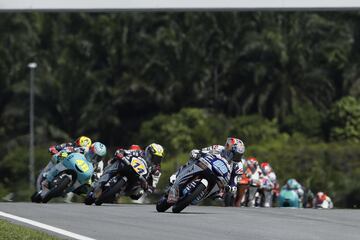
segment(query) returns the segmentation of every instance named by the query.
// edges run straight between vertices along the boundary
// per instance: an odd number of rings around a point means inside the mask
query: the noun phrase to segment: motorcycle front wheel
[[[167,202],[167,198],[164,194],[164,196],[162,196],[160,200],[157,202],[156,206],[156,210],[159,212],[164,212],[172,206],[172,205]]]
[[[60,196],[63,192],[68,186],[70,184],[71,180],[68,176],[64,176],[64,177],[59,179],[55,186],[47,192],[45,196],[43,197],[42,202],[45,203],[46,203],[53,198],[56,197]]]
[[[124,185],[125,187],[126,182],[124,179],[120,179],[117,183],[110,187],[104,190],[102,194],[95,200],[95,205],[100,205],[105,202],[114,198],[115,195],[120,192],[123,187]]]
[[[184,198],[180,200],[174,205],[172,209],[173,213],[179,213],[189,205],[190,205],[191,202],[196,199],[197,196],[203,192],[206,188],[206,186],[202,183],[200,182],[198,186],[187,196]]]
[[[42,201],[41,195],[37,192],[35,192],[31,197],[31,201],[37,203],[41,203]]]
[[[91,190],[87,195],[84,201],[85,205],[92,205],[95,201],[95,200],[92,195],[93,193]]]

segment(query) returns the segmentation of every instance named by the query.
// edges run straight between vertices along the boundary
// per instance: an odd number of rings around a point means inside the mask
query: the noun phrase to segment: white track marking
[[[0,216],[22,222],[50,231],[66,236],[76,239],[81,240],[96,240],[92,238],[91,238],[68,231],[55,227],[45,224],[35,221],[17,216],[0,211]]]

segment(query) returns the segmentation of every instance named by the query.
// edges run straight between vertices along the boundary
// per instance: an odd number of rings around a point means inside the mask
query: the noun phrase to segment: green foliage
[[[330,140],[346,140],[354,142],[360,142],[360,101],[359,101],[353,97],[349,96],[350,97],[345,97],[341,99],[333,105],[331,109],[329,114],[330,134]]]
[[[29,159],[29,149],[22,147],[16,147],[5,156],[0,162],[0,174],[2,177],[0,187],[0,197],[4,197],[7,193],[12,192],[15,194],[14,199],[17,200],[28,200],[30,195],[34,189],[29,188],[29,171],[28,167]],[[44,168],[50,160],[50,156],[46,150],[46,148],[35,148],[35,179],[43,167]]]
[[[168,115],[160,115],[151,120],[144,122],[141,127],[140,131],[143,143],[150,143],[151,140],[162,144],[169,153],[187,152],[196,147],[201,146],[205,146],[219,137],[218,134],[220,130],[219,128],[214,126],[223,126],[221,123],[221,119],[216,117],[216,115],[211,114],[204,110],[191,108],[184,108],[179,113]]]
[[[261,144],[267,141],[272,141],[277,138],[280,134],[277,123],[276,119],[271,120],[271,121],[264,118],[259,115],[251,115],[245,116],[237,117],[231,120],[231,125],[229,131],[229,135],[236,136],[240,138],[248,145]]]
[[[302,105],[298,104],[294,109],[292,114],[288,115],[284,120],[285,121],[281,124],[283,130],[288,132],[292,134],[296,132],[301,133],[309,137],[322,137],[322,131],[323,117],[320,111],[318,111],[315,107],[310,104],[304,104]]]

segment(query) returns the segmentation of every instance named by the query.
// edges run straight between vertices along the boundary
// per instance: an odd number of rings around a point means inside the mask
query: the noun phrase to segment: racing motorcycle
[[[255,174],[254,174],[250,176],[249,181],[249,185],[246,191],[245,196],[244,205],[250,207],[255,207],[256,205],[256,201],[262,201],[260,200],[261,196],[259,195],[259,191],[261,184],[261,180],[259,175]]]
[[[318,201],[320,202],[316,202],[315,207],[315,208],[322,209],[327,209],[332,208],[331,204],[329,202],[325,201]]]
[[[141,186],[148,185],[146,180],[149,174],[149,170],[147,162],[141,157],[129,156],[123,158],[120,160],[117,174],[111,178],[104,184],[102,186],[98,186],[94,189],[88,193],[84,203],[88,205],[95,203],[95,205],[100,205],[104,203],[109,203],[113,202],[115,198],[119,195],[123,195],[130,194]],[[101,188],[101,194],[97,197],[97,188]]]
[[[283,189],[280,191],[279,200],[279,207],[288,207],[299,208],[300,206],[300,200],[297,192],[295,191],[297,190],[289,189]]]
[[[260,180],[261,180],[261,182],[260,186],[255,194],[255,207],[271,207],[272,203],[272,190],[274,187],[274,185],[269,178],[270,177],[264,176],[262,176]]]
[[[41,190],[34,193],[31,197],[32,202],[40,203],[41,202],[46,203],[53,198],[65,195],[66,193],[73,192],[78,194],[84,192],[84,189],[89,182],[93,174],[94,170],[92,163],[87,160],[83,154],[77,153],[72,153],[66,158],[57,164],[50,170],[46,176],[42,177],[42,181],[47,180],[49,190],[45,191]]]
[[[333,208],[333,204],[331,200],[329,201],[325,196],[324,198],[316,196],[314,200],[314,208],[321,209],[328,209]]]
[[[228,185],[230,178],[230,166],[225,160],[215,155],[209,154],[205,154],[193,163],[186,166],[180,171],[176,177],[175,182],[179,187],[179,198],[176,203],[172,204],[167,202],[170,186],[165,192],[165,193],[157,203],[156,208],[158,212],[164,212],[172,206],[173,213],[178,213],[191,204],[194,205],[207,198],[215,197]]]

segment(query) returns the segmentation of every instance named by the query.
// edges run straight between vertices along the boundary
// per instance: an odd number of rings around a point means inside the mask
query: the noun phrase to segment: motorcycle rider
[[[277,181],[276,179],[276,175],[273,170],[273,169],[268,162],[264,162],[260,164],[260,167],[262,171],[261,188],[261,189],[264,194],[264,207],[271,207],[273,201],[272,198],[273,195],[272,192],[275,187]]]
[[[41,187],[40,183],[44,177],[44,174],[47,172],[55,165],[60,161],[68,156],[69,153],[76,152],[84,153],[90,147],[92,143],[91,139],[85,136],[79,136],[74,142],[64,143],[57,145],[53,145],[49,147],[49,151],[52,157],[48,164],[45,167],[38,176],[36,184],[36,188],[39,192]]]
[[[136,144],[134,144],[130,146],[129,150],[142,150],[140,146]]]
[[[187,164],[183,166],[174,174],[170,178],[172,185],[169,190],[168,199],[167,198],[168,203],[174,203],[178,201],[179,195],[179,188],[178,184],[175,184],[176,177],[181,170],[185,167],[194,163],[198,159],[203,156],[207,154],[211,154],[216,155],[220,158],[224,159],[230,165],[231,171],[231,175],[229,185],[226,190],[232,192],[236,191],[236,186],[238,181],[238,177],[242,174],[243,169],[242,162],[242,157],[245,151],[245,147],[242,141],[237,138],[229,137],[226,141],[225,146],[218,145],[214,145],[201,149],[202,150],[195,149],[190,152],[190,159]],[[223,192],[219,194],[221,197],[224,193]]]
[[[323,192],[318,192],[316,195],[316,196],[313,201],[313,207],[316,208],[329,208],[329,209],[333,208],[333,203],[330,197]]]
[[[126,148],[121,147],[117,147],[117,148],[114,154],[113,158],[112,158],[107,161],[107,165],[110,165],[119,158],[116,157],[116,154],[121,152],[122,154],[125,151],[137,150],[142,150],[142,149],[139,145],[135,144],[132,144],[129,148],[128,150],[124,149]]]
[[[59,163],[63,160],[67,158],[71,153],[84,151],[84,155],[86,159],[94,165],[101,161],[101,160],[106,154],[106,146],[103,144],[99,142],[94,142],[90,147],[90,148],[84,150],[84,148],[80,147],[79,148],[69,147],[65,147],[64,149],[57,153],[53,155],[51,160],[49,164],[52,166],[40,176],[39,176],[41,183],[40,184],[40,188],[42,188],[37,190],[42,192],[43,195],[47,190],[48,192],[48,183],[51,182],[56,175],[57,171],[54,166]],[[45,180],[41,181],[43,178]]]
[[[249,179],[248,197],[247,206],[250,207],[254,207],[255,205],[255,195],[259,188],[260,188],[261,184],[262,171],[261,170],[258,162],[256,158],[255,157],[251,157],[247,159],[247,168]]]
[[[96,180],[103,174],[104,164],[103,159],[105,156],[107,152],[106,147],[105,145],[99,142],[95,142],[95,143],[91,145],[89,149],[85,149],[84,154],[85,158],[89,161],[93,163],[94,169],[94,179],[92,180]]]
[[[238,182],[237,189],[235,194],[234,205],[236,207],[241,207],[241,205],[244,201],[245,203],[245,195],[249,187],[249,183],[250,181],[249,177],[251,176],[250,171],[251,170],[248,170],[247,160],[245,159],[243,159],[243,172]]]
[[[303,206],[302,205],[304,192],[303,188],[300,183],[298,183],[296,179],[290,178],[292,179],[288,179],[287,183],[280,189],[284,190],[282,189],[291,190],[295,190],[299,197],[299,205]]]
[[[85,136],[80,136],[73,142],[64,143],[57,145],[53,145],[49,147],[49,152],[53,155],[66,148],[72,147],[77,148],[81,147],[84,148],[83,150],[90,147],[92,143],[92,141],[89,137]]]
[[[72,152],[78,152],[84,154],[87,152],[92,145],[92,141],[89,137],[83,136],[78,137],[74,142],[64,143],[58,145],[54,145],[49,148],[49,152],[53,155],[65,149],[68,154]],[[96,161],[89,159],[93,162],[94,170],[94,175],[92,180],[96,180],[97,179],[103,174],[104,162],[100,160],[101,161]]]
[[[93,187],[94,191],[90,193],[90,196],[95,197],[99,197],[102,192],[102,187],[117,173],[123,168],[123,164],[122,159],[126,158],[135,157],[140,157],[147,161],[149,174],[145,182],[141,182],[140,186],[136,186],[131,190],[130,197],[134,200],[139,199],[144,193],[144,191],[151,193],[155,190],[160,178],[161,174],[161,162],[164,157],[164,149],[160,144],[152,143],[143,150],[137,145],[132,145],[132,147],[128,150],[121,148],[117,149],[114,154],[113,158],[109,160],[109,165],[104,169],[104,173],[97,182],[96,181]]]

